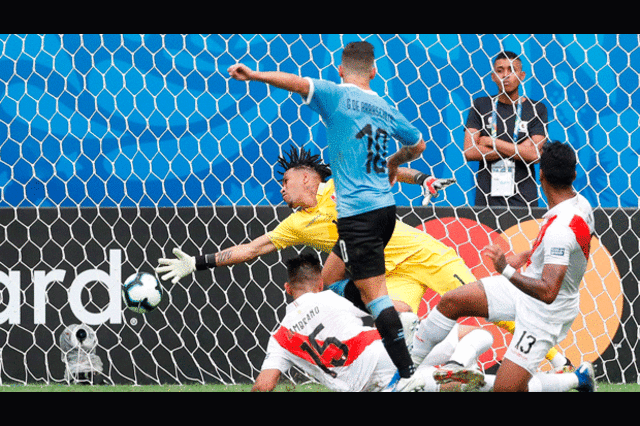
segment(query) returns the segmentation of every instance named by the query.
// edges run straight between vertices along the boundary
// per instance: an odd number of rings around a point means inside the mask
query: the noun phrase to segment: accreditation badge
[[[509,159],[505,159],[493,163],[491,167],[491,197],[507,197],[515,195],[515,162]]]

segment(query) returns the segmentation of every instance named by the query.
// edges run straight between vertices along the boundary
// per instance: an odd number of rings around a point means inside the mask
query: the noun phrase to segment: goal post
[[[640,39],[638,35],[448,35],[424,34],[358,35],[333,34],[213,35],[0,35],[0,304],[0,382],[65,382],[58,338],[68,325],[86,323],[95,329],[106,383],[244,382],[256,378],[269,336],[288,303],[282,287],[286,274],[282,261],[303,249],[288,249],[233,267],[198,273],[174,285],[164,281],[165,297],[158,309],[144,316],[127,310],[117,296],[122,280],[137,271],[153,272],[158,258],[168,256],[175,246],[190,254],[216,251],[251,240],[272,229],[292,211],[282,203],[277,160],[293,143],[327,157],[324,124],[297,96],[265,85],[229,80],[226,69],[239,61],[260,70],[278,70],[337,82],[341,50],[349,41],[366,40],[374,45],[378,72],[371,87],[395,105],[428,138],[427,151],[410,166],[442,178],[455,177],[458,182],[424,208],[419,187],[403,184],[393,187],[400,219],[421,228],[457,249],[478,277],[491,272],[477,254],[483,242],[502,237],[515,251],[530,245],[547,202],[542,194],[538,210],[474,208],[476,162],[465,162],[462,147],[467,115],[473,98],[497,94],[491,78],[492,60],[503,49],[520,54],[526,74],[522,94],[547,106],[549,139],[570,142],[579,156],[576,188],[596,208],[597,232],[592,244],[592,256],[581,294],[581,314],[561,348],[574,362],[595,361],[599,381],[640,382],[638,367],[639,348],[640,194]],[[494,348],[480,360],[490,370],[503,353],[510,337],[498,334]],[[420,314],[427,312],[436,301],[427,293]]]

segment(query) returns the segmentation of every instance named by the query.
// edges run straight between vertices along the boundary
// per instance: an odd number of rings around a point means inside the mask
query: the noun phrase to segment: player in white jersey
[[[323,285],[320,262],[315,255],[305,254],[287,261],[289,280],[285,285],[286,292],[294,299],[286,308],[286,314],[280,325],[269,340],[266,357],[252,391],[270,391],[274,389],[282,373],[286,372],[294,365],[331,390],[356,392],[361,391],[378,391],[390,389],[389,383],[399,386],[403,383],[397,380],[397,370],[383,346],[378,331],[374,328],[363,325],[362,318],[367,315],[350,302],[331,291],[322,291]],[[434,349],[424,365],[414,374],[423,380],[422,388],[426,391],[437,391],[441,388],[433,379],[434,365],[441,364],[451,359],[456,359],[468,366],[476,365],[478,356],[490,348],[494,339],[488,331],[471,327],[460,327],[460,335],[456,326],[444,342]],[[469,385],[475,387],[484,385],[484,380],[478,380]],[[487,377],[489,384],[484,390],[490,389],[493,378]]]
[[[494,391],[562,391],[574,388],[584,391],[594,391],[596,387],[592,365],[584,362],[574,374],[560,375],[537,373],[538,367],[548,350],[565,338],[579,310],[579,286],[587,267],[590,241],[594,232],[594,219],[592,209],[586,199],[575,192],[572,186],[576,176],[576,155],[568,144],[553,142],[544,144],[540,162],[540,183],[549,203],[549,210],[544,216],[540,231],[531,250],[506,258],[498,244],[486,247],[483,252],[493,263],[495,268],[501,275],[486,278],[445,293],[438,305],[421,324],[414,337],[414,357],[427,355],[435,345],[445,337],[458,318],[468,316],[479,316],[493,322],[515,320],[515,333],[496,376]],[[437,379],[454,379],[457,374],[466,375],[464,369],[454,365],[447,365],[433,376]],[[523,267],[527,268],[522,272],[515,271]]]

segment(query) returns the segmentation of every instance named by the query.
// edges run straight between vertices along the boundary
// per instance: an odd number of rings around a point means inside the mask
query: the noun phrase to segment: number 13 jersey
[[[329,160],[336,186],[338,218],[353,216],[396,204],[388,179],[388,171],[386,161],[392,137],[405,146],[413,146],[420,142],[422,135],[402,114],[373,91],[362,89],[352,84],[337,84],[329,81],[307,78],[310,83],[309,95],[303,100],[311,109],[320,114],[327,128],[327,141],[329,153]]]
[[[378,332],[375,328],[364,326],[361,318],[367,315],[348,301],[329,290],[318,293],[306,293],[287,306],[286,314],[279,327],[271,336],[268,344],[266,357],[261,370],[276,369],[285,373],[294,365],[330,389],[340,391],[358,392],[365,388],[378,362],[380,355],[385,352]]]

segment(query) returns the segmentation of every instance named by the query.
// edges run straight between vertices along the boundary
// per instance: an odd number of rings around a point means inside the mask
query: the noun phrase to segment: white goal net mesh
[[[464,127],[472,99],[497,93],[490,76],[494,56],[506,49],[521,56],[524,69],[523,95],[547,105],[549,139],[570,142],[580,158],[575,188],[597,207],[597,234],[592,244],[592,257],[581,295],[581,313],[560,349],[574,362],[595,361],[599,381],[638,382],[638,317],[640,165],[640,48],[638,35],[9,35],[0,36],[0,382],[64,382],[65,372],[57,339],[66,327],[84,322],[94,328],[107,383],[243,382],[256,378],[269,335],[288,302],[282,288],[285,272],[281,261],[299,250],[284,250],[244,264],[187,277],[175,286],[163,281],[165,299],[156,311],[143,315],[126,310],[119,300],[120,283],[135,271],[152,271],[159,257],[169,256],[174,246],[191,254],[210,253],[263,236],[291,212],[282,202],[276,160],[294,143],[326,156],[325,128],[317,115],[302,105],[299,97],[262,85],[229,80],[226,69],[239,61],[259,70],[276,70],[338,82],[339,55],[347,42],[364,39],[375,45],[378,74],[371,87],[390,101],[431,140],[423,156],[410,167],[459,182],[424,208],[419,188],[407,184],[394,187],[400,218],[454,246],[479,278],[489,273],[477,253],[490,239],[503,238],[515,252],[527,248],[536,235],[545,200],[534,210],[474,208],[476,163],[463,160]],[[480,360],[487,370],[499,361],[511,336],[498,334],[493,350]],[[427,292],[420,314],[424,315],[435,302]]]

